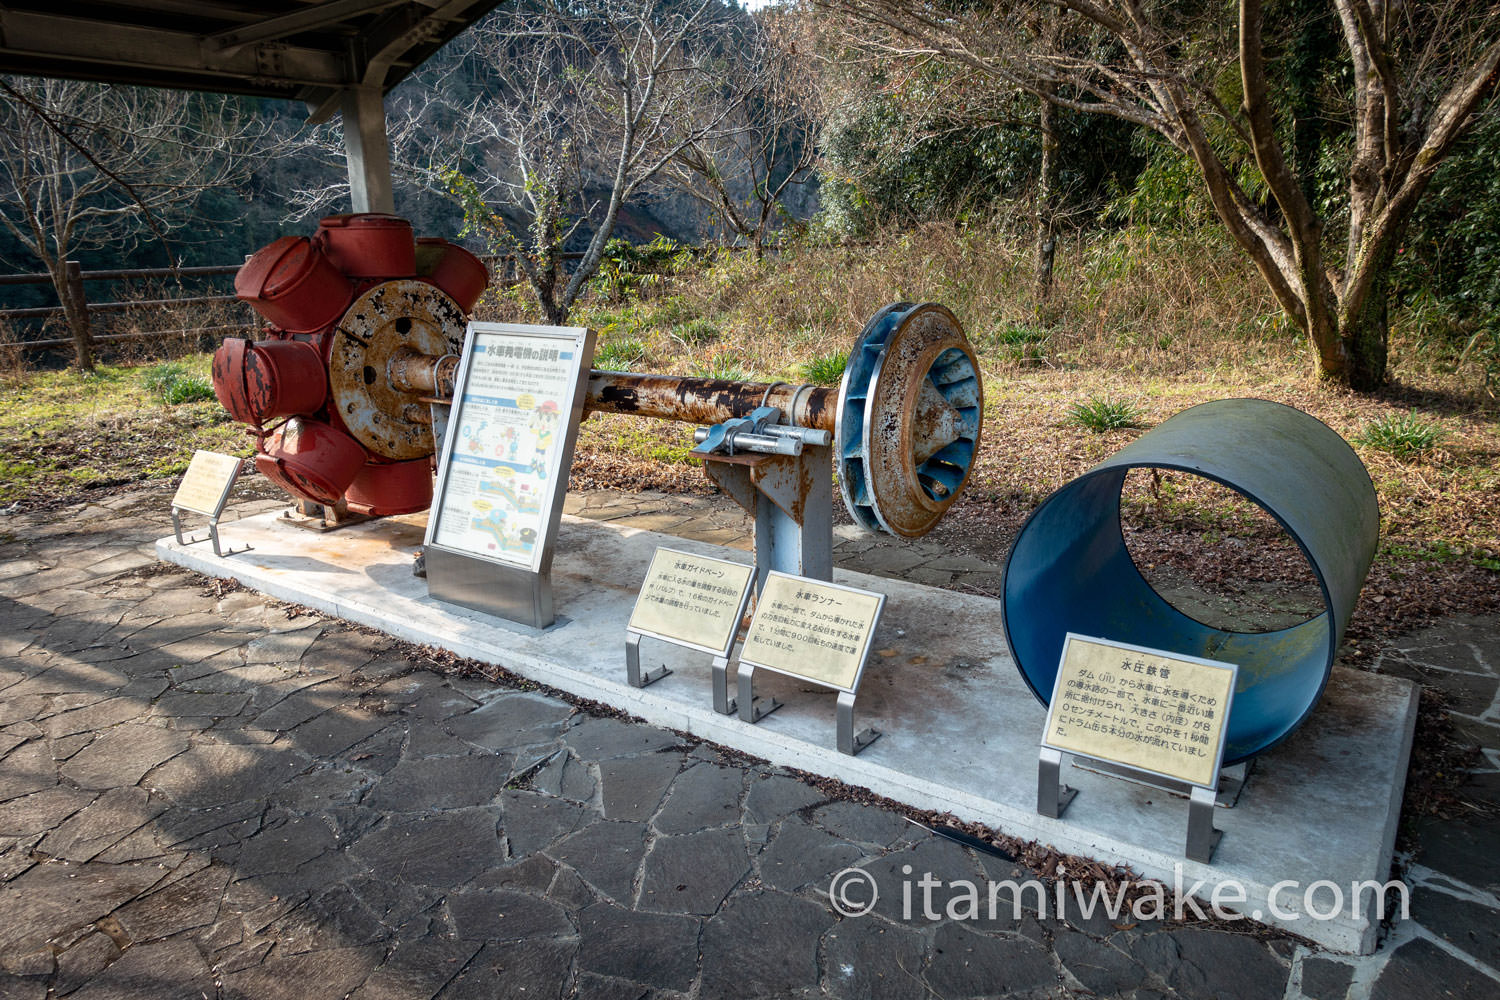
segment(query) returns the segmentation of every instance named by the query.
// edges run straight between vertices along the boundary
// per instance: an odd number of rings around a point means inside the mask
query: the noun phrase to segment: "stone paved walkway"
[[[1035,914],[978,921],[903,919],[899,903],[905,867],[949,881],[1029,877],[1015,865],[934,837],[891,810],[833,798],[790,775],[653,727],[591,716],[557,699],[436,673],[385,638],[236,591],[217,595],[199,577],[155,563],[150,542],[169,530],[164,487],[66,511],[0,519],[0,998],[383,998],[904,997],[1077,996],[1268,998],[1500,997],[1500,703],[1500,621],[1451,621],[1384,650],[1378,666],[1445,691],[1462,732],[1486,748],[1455,819],[1422,818],[1415,826],[1413,918],[1397,925],[1379,954],[1361,959],[1319,953],[1295,940],[1192,925]],[[708,499],[598,494],[574,499],[576,512],[724,542],[743,532],[738,512]],[[842,533],[837,560],[854,568],[992,591],[997,569],[926,546],[878,540]],[[883,891],[872,916],[840,918],[826,896],[832,874],[861,865]]]

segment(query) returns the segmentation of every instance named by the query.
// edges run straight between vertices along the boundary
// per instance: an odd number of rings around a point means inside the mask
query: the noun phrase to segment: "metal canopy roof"
[[[321,119],[337,108],[339,94],[350,89],[388,91],[445,43],[498,5],[499,0],[124,0],[89,0],[59,3],[55,0],[25,0],[0,4],[0,72],[287,98],[309,102]]]

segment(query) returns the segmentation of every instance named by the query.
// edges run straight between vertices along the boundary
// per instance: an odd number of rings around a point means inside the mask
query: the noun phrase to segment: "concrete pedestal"
[[[1170,885],[1203,882],[1198,895],[1207,900],[1219,884],[1237,883],[1246,900],[1234,909],[1335,950],[1368,954],[1379,929],[1371,892],[1352,906],[1355,884],[1386,882],[1416,714],[1417,689],[1407,681],[1338,668],[1312,717],[1288,742],[1259,758],[1236,808],[1215,810],[1224,839],[1208,866],[1182,858],[1187,803],[1160,791],[1077,768],[1064,768],[1065,780],[1081,793],[1061,820],[1036,814],[1037,745],[1046,712],[1026,689],[1006,648],[998,600],[836,570],[835,581],[889,595],[859,697],[855,725],[879,728],[884,736],[856,758],[835,750],[835,694],[764,672],[757,676],[757,693],[775,695],[786,706],[754,726],[711,711],[710,657],[647,639],[641,645],[642,668],[671,667],[673,674],[642,690],[625,680],[625,627],[650,556],[661,545],[746,562],[749,553],[568,517],[563,522],[552,575],[558,622],[543,633],[433,600],[410,566],[422,539],[425,515],[380,520],[321,535],[289,527],[267,513],[222,526],[226,545],[254,549],[221,559],[205,544],[180,546],[170,537],[156,543],[160,558],[398,636],[499,665],[526,677],[774,762],[837,778],[918,807],[941,810],[1068,852],[1122,865]],[[1318,920],[1303,913],[1304,890],[1322,880],[1337,886],[1344,903],[1339,914]],[[1323,886],[1311,898],[1319,914],[1333,907],[1333,887]]]

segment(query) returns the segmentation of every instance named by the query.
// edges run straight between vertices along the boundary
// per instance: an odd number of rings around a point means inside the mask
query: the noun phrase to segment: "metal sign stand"
[[[737,705],[740,720],[749,723],[756,723],[782,706],[781,702],[773,698],[755,697],[753,688],[756,665],[742,662],[738,666],[738,699],[728,703],[727,710],[719,708],[721,669],[717,660],[715,666],[715,708],[725,714],[734,713]],[[855,734],[853,721],[856,694],[840,690],[837,697],[836,716],[836,742],[839,752],[854,756],[875,742],[882,733],[870,726]]]
[[[222,550],[218,529],[218,523],[228,497],[239,476],[240,460],[234,457],[200,450],[196,452],[172,500],[171,515],[176,543],[183,546],[209,540],[216,557],[221,558],[251,550],[249,544],[238,550]],[[184,537],[181,519],[183,510],[208,517],[208,534],[203,537]]]
[[[643,688],[669,675],[673,672],[664,665],[657,669],[642,673],[640,664],[639,647],[642,633],[627,628],[626,651],[627,680],[632,687]]]
[[[438,474],[423,552],[429,597],[493,615],[543,630],[555,622],[550,570],[572,455],[579,426],[595,335],[584,328],[541,327],[494,323],[470,323],[441,442]]]
[[[1214,809],[1220,800],[1231,806],[1245,783],[1249,764],[1222,767],[1238,665],[1069,632],[1065,637],[1053,685],[1038,763],[1037,812],[1050,818],[1060,818],[1078,794],[1060,780],[1063,753],[1088,762],[1080,766],[1187,797],[1189,806],[1184,854],[1193,861],[1209,863],[1223,835],[1214,826]]]
[[[1085,768],[1140,782],[1188,798],[1189,810],[1184,854],[1192,861],[1209,863],[1222,837],[1222,831],[1214,828],[1214,811],[1221,798],[1237,797],[1245,780],[1245,771],[1231,774],[1232,768],[1221,771],[1221,788],[1207,788],[1164,779],[1160,776],[1113,764],[1103,768],[1100,761],[1090,761]],[[1078,790],[1061,782],[1062,751],[1043,746],[1039,753],[1037,808],[1039,814],[1052,818],[1060,818],[1077,795]]]
[[[728,697],[727,668],[750,599],[754,578],[753,568],[740,563],[659,547],[649,566],[627,628],[626,649],[627,681],[639,689],[660,680],[672,672],[665,666],[642,672],[639,645],[645,636],[713,656],[713,700],[715,711],[726,716],[735,712],[736,703]]]
[[[854,731],[853,720],[855,697],[853,693],[841,691],[838,696],[836,711],[837,746],[840,752],[853,756],[875,742],[880,737],[881,732],[871,727],[867,727],[856,734]]]
[[[219,515],[215,514],[209,517],[207,525],[208,533],[205,537],[184,537],[179,514],[182,509],[174,504],[171,509],[172,521],[176,540],[179,545],[193,544],[207,540],[211,541],[215,556],[220,558],[248,551],[252,548],[248,544],[239,549],[222,550],[218,530]]]
[[[627,630],[626,653],[627,681],[632,687],[643,688],[673,673],[669,667],[663,665],[653,670],[643,672],[640,665],[639,646],[643,634],[632,630]],[[730,658],[728,654],[716,654],[712,661],[712,694],[714,711],[722,715],[732,715],[736,712],[738,701],[729,697],[727,674]]]
[[[756,723],[784,705],[773,697],[762,698],[755,696],[753,684],[754,675],[757,665],[740,661],[737,668],[737,677],[738,697],[736,703],[740,720],[747,723]]]
[[[754,693],[754,677],[759,668],[836,690],[837,694],[836,717],[836,744],[839,751],[854,756],[875,742],[881,734],[871,727],[855,733],[854,713],[857,691],[873,645],[871,641],[886,600],[885,596],[838,584],[797,577],[777,571],[772,578],[779,589],[764,590],[739,660],[737,671],[738,696],[737,707],[741,722],[756,723],[782,706],[775,698],[757,698]],[[864,609],[843,612],[858,620],[861,615],[868,616],[858,625],[844,625],[862,636],[844,651],[848,654],[834,673],[811,671],[792,646],[776,646],[759,635],[761,617],[780,608],[783,616],[797,613],[789,609],[790,595],[784,593],[788,583],[798,591],[798,599],[816,602],[840,591],[874,603]],[[775,624],[767,627],[768,632],[785,634],[785,617],[778,620],[773,612],[769,615]],[[746,661],[746,650],[766,662]],[[816,610],[805,613],[815,616]]]

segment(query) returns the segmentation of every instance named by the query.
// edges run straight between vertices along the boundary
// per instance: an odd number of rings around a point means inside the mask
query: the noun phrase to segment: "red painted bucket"
[[[337,502],[361,471],[366,459],[365,450],[355,439],[323,422],[299,417],[292,419],[264,441],[264,453],[256,456],[257,469],[292,494],[318,503],[329,504]]]
[[[416,241],[416,275],[424,278],[454,299],[465,315],[471,312],[489,283],[489,271],[476,256],[462,247],[441,238],[421,238]]]
[[[383,463],[367,462],[345,492],[345,498],[351,510],[373,516],[382,516],[412,513],[426,509],[431,505],[433,490],[432,463],[430,456],[406,461]]]
[[[398,216],[378,213],[360,213],[330,216],[321,220],[317,240],[341,272],[352,278],[408,278],[416,275],[415,247],[410,221]]]
[[[317,331],[336,321],[344,312],[353,296],[353,288],[337,266],[307,237],[288,236],[280,238],[254,254],[236,274],[235,289],[237,297],[247,302],[270,323],[283,330],[300,333]]]
[[[269,340],[253,344],[248,359],[247,382],[251,390],[251,403],[262,409],[261,423],[284,417],[313,414],[322,408],[327,394],[327,376],[318,347],[308,342],[285,340]],[[257,400],[257,388],[262,386],[261,399]]]
[[[241,422],[257,426],[285,417],[313,414],[323,406],[327,393],[327,380],[319,349],[311,343],[288,340],[266,340],[247,345],[243,339],[229,338],[215,353],[212,372],[216,395],[233,418]]]

